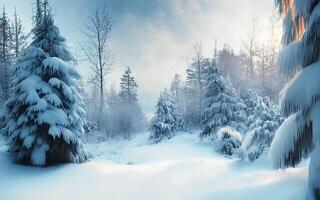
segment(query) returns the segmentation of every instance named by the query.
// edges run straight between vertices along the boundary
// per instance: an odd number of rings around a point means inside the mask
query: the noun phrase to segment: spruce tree
[[[282,71],[290,75],[296,74],[292,81],[287,84],[282,94],[281,103],[281,112],[286,119],[277,131],[270,150],[270,156],[273,163],[276,168],[284,168],[297,165],[302,159],[311,155],[309,170],[309,191],[310,199],[320,199],[320,161],[319,157],[320,153],[320,123],[319,118],[320,114],[320,84],[319,80],[320,68],[319,60],[320,50],[320,2],[313,0],[276,0],[276,5],[281,15],[284,16],[283,22],[284,26],[283,41],[284,48],[280,54],[279,59],[279,64]]]
[[[65,39],[61,36],[58,27],[54,26],[54,21],[51,13],[46,1],[38,7],[42,8],[42,18],[38,20],[33,31],[34,36],[31,44],[22,55],[18,62],[12,90],[12,97],[6,102],[6,106],[3,114],[4,124],[4,131],[8,137],[10,144],[9,150],[17,155],[17,160],[22,163],[30,164],[38,166],[44,166],[57,163],[72,162],[82,162],[87,159],[87,155],[82,148],[82,143],[80,138],[83,133],[83,124],[84,110],[80,107],[81,101],[81,97],[78,92],[77,80],[79,76],[75,69],[73,57],[65,43]]]
[[[119,95],[121,100],[131,106],[137,101],[137,90],[138,86],[136,82],[134,77],[132,76],[132,72],[130,68],[131,67],[127,67],[121,79],[121,81],[120,85],[121,89]]]
[[[212,60],[210,67],[208,67],[206,71],[206,75],[207,79],[205,85],[205,95],[204,110],[201,117],[202,120],[203,130],[201,133],[201,137],[214,136],[219,129],[225,126],[230,126],[239,131],[244,131],[245,127],[244,122],[245,118],[244,105],[238,95],[236,91],[232,86],[230,82],[225,80],[221,75],[217,67],[215,60]]]
[[[182,123],[182,119],[178,114],[176,111],[175,107],[173,104],[172,98],[167,90],[164,90],[160,95],[156,106],[156,110],[154,114],[154,116],[151,120],[150,133],[151,131],[150,138],[151,143],[158,143],[165,139],[169,139],[173,136],[176,131],[180,129]]]

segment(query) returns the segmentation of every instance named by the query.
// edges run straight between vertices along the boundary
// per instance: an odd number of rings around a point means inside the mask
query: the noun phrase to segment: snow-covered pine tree
[[[43,12],[41,23],[36,23],[33,32],[34,36],[31,44],[22,55],[18,62],[12,90],[12,97],[6,102],[6,106],[3,114],[4,122],[4,131],[8,137],[10,144],[9,150],[17,155],[17,160],[22,163],[26,163],[38,166],[43,166],[57,163],[70,162],[82,162],[87,159],[87,155],[82,148],[82,143],[80,138],[83,132],[83,120],[84,112],[80,105],[81,97],[77,90],[77,79],[79,76],[73,65],[73,59],[72,55],[65,44],[65,39],[61,36],[58,27],[54,26],[54,21],[46,0],[43,5]]]
[[[167,90],[165,92],[168,100],[169,102],[169,107],[173,114],[171,115],[174,117],[175,125],[175,129],[176,131],[180,131],[183,130],[184,126],[185,126],[184,121],[182,114],[179,110],[178,104],[176,100],[172,94],[172,93]]]
[[[158,143],[165,139],[169,139],[173,136],[175,132],[181,128],[182,118],[178,114],[176,111],[172,98],[169,92],[166,89],[161,93],[156,106],[156,110],[154,114],[154,116],[151,120],[150,135],[150,139],[151,143]]]
[[[255,108],[257,104],[258,95],[255,90],[251,89],[244,89],[240,90],[240,97],[243,101],[244,104],[246,108],[247,115],[250,116],[255,114]]]
[[[12,74],[12,69],[13,61],[12,63],[13,53],[13,33],[11,23],[8,17],[6,12],[5,7],[4,7],[0,17],[0,65],[1,79],[0,81],[2,94],[1,95],[4,100],[8,99],[10,95],[10,86]]]
[[[225,80],[221,75],[217,67],[215,60],[212,60],[210,67],[207,68],[206,74],[207,80],[206,79],[204,110],[201,117],[202,123],[204,128],[201,133],[201,137],[206,137],[213,136],[213,140],[218,129],[224,126],[230,126],[238,131],[244,131],[245,127],[244,122],[246,115],[244,111],[244,107],[245,107],[236,91],[232,86],[230,82]]]
[[[276,5],[279,11],[284,17],[283,21],[284,25],[283,42],[284,48],[279,57],[279,63],[281,70],[287,74],[292,74],[296,73],[295,77],[286,85],[282,93],[281,104],[281,112],[284,117],[288,117],[282,124],[278,130],[272,143],[270,151],[270,156],[275,168],[283,168],[291,166],[295,166],[304,158],[311,154],[309,170],[309,195],[310,199],[320,199],[320,103],[320,81],[319,77],[320,71],[320,63],[319,59],[320,51],[320,2],[315,0],[276,0]]]
[[[275,132],[280,125],[282,121],[280,117],[280,114],[278,106],[274,105],[268,97],[263,98],[259,96],[255,95],[254,98],[246,102],[254,102],[255,105],[251,109],[249,105],[247,106],[248,111],[248,133],[245,134],[241,148],[242,150],[242,157],[247,160],[252,161],[256,160],[262,154],[264,150],[269,148],[274,137]]]

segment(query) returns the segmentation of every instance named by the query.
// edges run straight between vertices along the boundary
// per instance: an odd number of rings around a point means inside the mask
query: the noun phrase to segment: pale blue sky
[[[207,54],[212,53],[215,37],[220,47],[226,42],[237,50],[241,48],[242,42],[245,37],[252,18],[257,18],[260,23],[260,31],[262,39],[266,32],[268,18],[273,10],[273,0],[95,0],[49,0],[54,11],[56,23],[59,27],[61,32],[68,41],[74,52],[78,53],[78,44],[82,42],[84,36],[82,32],[88,11],[96,5],[106,4],[112,14],[115,26],[112,32],[110,43],[114,56],[115,61],[112,72],[107,78],[107,82],[119,84],[121,73],[126,66],[131,66],[140,86],[139,97],[145,113],[151,113],[161,89],[169,85],[170,81],[177,72],[183,75],[188,63],[191,53],[191,47],[196,43],[201,42],[206,49]],[[35,0],[0,0],[0,5],[5,4],[8,12],[12,14],[15,5],[25,25],[28,32],[31,27],[31,7]],[[85,78],[88,73],[84,63],[80,63],[80,71]]]

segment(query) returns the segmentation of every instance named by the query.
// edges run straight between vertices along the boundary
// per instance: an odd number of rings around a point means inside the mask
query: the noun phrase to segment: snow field
[[[0,188],[1,200],[12,200],[19,199],[23,200],[62,199],[72,200],[85,199],[134,200],[148,199],[157,200],[195,200],[235,200],[239,199],[280,200],[288,199],[293,200],[300,200],[305,198],[307,183],[307,172],[306,163],[296,168],[283,171],[279,170],[273,170],[267,160],[265,153],[253,164],[247,163],[237,160],[231,160],[215,153],[210,145],[202,143],[199,139],[197,133],[178,133],[177,136],[168,141],[154,145],[147,145],[147,134],[141,134],[129,141],[114,140],[98,143],[91,143],[86,146],[96,156],[91,160],[83,164],[66,164],[44,168],[17,165],[13,163],[4,147],[0,145],[0,175],[1,181]]]

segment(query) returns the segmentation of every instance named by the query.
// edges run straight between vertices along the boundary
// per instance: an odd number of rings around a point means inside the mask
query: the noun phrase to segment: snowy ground
[[[196,134],[188,134],[184,133],[177,136],[170,141],[156,145],[146,145],[146,136],[140,135],[129,141],[111,141],[88,145],[96,157],[87,163],[81,164],[67,164],[46,168],[37,168],[13,164],[1,141],[0,144],[0,200],[54,200],[58,199],[77,200],[81,199],[100,200],[172,200],[234,200],[241,199],[248,200],[252,199],[259,200],[298,200],[305,199],[307,179],[307,170],[305,163],[300,167],[283,171],[276,171],[272,170],[266,159],[261,159],[252,165],[236,160],[229,160],[213,152],[211,147],[200,142]]]

